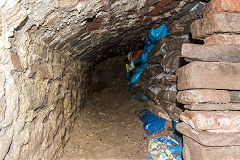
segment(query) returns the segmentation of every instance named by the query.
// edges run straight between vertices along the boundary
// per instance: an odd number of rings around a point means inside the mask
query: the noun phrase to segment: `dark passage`
[[[116,57],[108,60],[96,66],[93,76],[92,96],[87,102],[83,110],[79,114],[75,127],[72,132],[70,140],[65,149],[65,153],[62,160],[77,159],[146,159],[147,141],[145,138],[146,134],[142,126],[142,124],[135,112],[140,109],[147,108],[147,103],[141,103],[132,98],[131,92],[126,91],[127,82],[125,79],[125,64],[126,56],[122,57]]]

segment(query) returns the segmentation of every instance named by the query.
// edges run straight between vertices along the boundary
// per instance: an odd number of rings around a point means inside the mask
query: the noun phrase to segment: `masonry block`
[[[240,146],[240,134],[239,132],[223,133],[217,133],[205,131],[200,131],[198,132],[188,125],[186,123],[182,122],[182,123],[177,124],[176,129],[181,133],[186,136],[191,138],[202,145],[209,146]]]
[[[197,20],[191,24],[191,31],[193,39],[204,39],[214,34],[225,33],[240,33],[240,14],[238,13],[230,13],[224,12],[222,13],[212,14],[205,17],[199,20]]]
[[[220,34],[216,34],[218,35],[213,35],[209,37],[207,37],[204,41],[204,45],[208,46],[213,45],[240,45],[240,35],[234,35]]]
[[[201,103],[203,104],[198,104],[184,105],[184,108],[191,110],[199,110],[197,111],[201,110],[212,111],[223,110],[221,111],[228,110],[240,110],[240,103],[229,103],[223,104],[207,103]]]
[[[204,45],[185,43],[187,44],[183,44],[182,49],[181,56],[186,58],[188,59],[204,61],[217,62],[231,62],[235,63],[240,62],[240,45],[225,45],[227,46],[222,45],[218,45],[204,46]]]
[[[240,130],[240,111],[185,111],[180,115],[180,119],[187,124],[197,131],[202,131],[221,132],[239,132]]]
[[[183,159],[186,160],[238,160],[240,156],[240,151],[239,153],[240,147],[240,146],[219,147],[209,147],[201,145],[192,139],[185,136],[183,138]]]
[[[191,90],[179,91],[177,95],[177,99],[179,103],[186,104],[211,103],[229,103],[230,101],[230,95],[228,91],[220,90],[216,90],[202,89],[198,90],[200,89],[196,90]]]
[[[230,95],[230,101],[234,103],[239,103],[240,101],[240,91],[229,91]]]
[[[240,11],[240,1],[238,0],[212,0],[207,4],[206,9],[204,14],[204,18],[206,16],[214,13],[227,12],[239,13]]]
[[[219,89],[236,90],[240,90],[240,63],[215,62],[200,62],[196,61],[188,64],[182,67],[177,71],[178,79],[178,89],[180,90],[193,89],[207,89],[205,88],[214,89]]]

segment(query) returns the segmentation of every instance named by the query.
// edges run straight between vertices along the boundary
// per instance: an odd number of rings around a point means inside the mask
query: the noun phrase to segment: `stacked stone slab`
[[[176,85],[177,81],[176,76],[176,70],[181,67],[180,59],[180,55],[181,47],[184,42],[189,42],[189,35],[185,35],[173,38],[170,37],[166,38],[162,38],[158,44],[152,50],[149,54],[148,59],[148,65],[143,72],[139,80],[136,85],[137,86],[134,90],[134,92],[142,92],[151,100],[155,103],[156,112],[160,112],[166,114],[171,118],[175,120],[179,120],[179,116],[184,111],[176,105],[176,98],[177,92]],[[163,108],[164,110],[160,109]],[[164,111],[166,112],[161,112]]]
[[[192,38],[204,40],[204,45],[194,44],[183,44],[181,54],[189,63],[177,70],[178,82],[178,89],[177,100],[184,105],[185,110],[179,118],[183,121],[177,125],[177,130],[183,134],[183,158],[186,160],[205,160],[240,159],[240,82],[240,8],[240,0],[212,0],[207,6],[206,10],[202,19],[195,21],[191,26]]]
[[[198,19],[203,17],[204,10],[206,5],[202,2],[195,2],[185,6],[185,10],[179,13],[177,20],[176,19],[168,25],[168,32],[173,33],[165,38],[161,38],[160,40],[148,55],[148,59],[147,61],[148,65],[143,72],[139,80],[136,85],[133,92],[142,92],[151,100],[155,103],[156,112],[163,118],[163,113],[168,115],[168,117],[173,119],[179,121],[179,116],[183,111],[183,107],[176,102],[177,89],[176,86],[176,71],[183,65],[181,59],[180,55],[181,49],[183,43],[190,43],[190,33],[189,29],[192,22]]]

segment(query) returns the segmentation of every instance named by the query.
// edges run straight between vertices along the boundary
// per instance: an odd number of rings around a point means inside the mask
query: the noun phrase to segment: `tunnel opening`
[[[92,75],[92,86],[91,95],[88,99],[84,107],[79,114],[78,118],[76,121],[76,126],[73,131],[69,141],[65,148],[65,152],[62,159],[126,159],[124,158],[131,159],[135,158],[140,159],[145,156],[147,148],[147,142],[145,138],[145,133],[142,127],[142,124],[135,111],[147,108],[147,103],[142,103],[137,101],[132,98],[132,94],[126,90],[128,81],[125,78],[126,71],[125,66],[127,59],[126,55],[108,59],[94,67]]]
[[[173,0],[109,1],[104,0],[94,1],[64,0],[35,1],[21,0],[17,1],[9,0],[3,0],[0,4],[0,108],[0,159],[57,159],[61,158],[66,159],[110,158],[145,159],[148,148],[148,139],[144,139],[145,133],[136,111],[147,108],[160,117],[167,119],[166,128],[161,134],[170,135],[173,129],[170,123],[171,119],[178,121],[180,116],[181,122],[177,126],[177,130],[183,133],[183,159],[220,159],[232,155],[235,159],[239,158],[238,124],[239,96],[239,84],[234,82],[239,80],[239,46],[239,2],[235,0]],[[126,90],[128,81],[125,79],[127,58],[127,54],[144,49],[143,41],[151,28],[156,28],[162,24],[166,24],[170,35],[161,38],[148,54],[147,61],[148,65],[144,69],[131,91]],[[148,102],[140,102],[133,98],[137,92],[141,92],[148,98]],[[232,140],[225,137],[234,137]]]

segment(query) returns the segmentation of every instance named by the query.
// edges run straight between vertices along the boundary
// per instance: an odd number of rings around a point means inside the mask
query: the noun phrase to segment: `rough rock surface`
[[[208,46],[213,45],[240,45],[240,35],[232,35],[220,34],[216,34],[218,35],[213,35],[204,39],[204,45]]]
[[[189,125],[194,129],[197,131],[204,131],[219,132],[217,133],[224,132],[239,132],[240,130],[240,118],[239,111],[223,111],[225,112],[217,111],[212,112],[210,111],[184,111],[181,115],[180,117],[182,121]]]
[[[40,157],[47,159],[50,157],[57,157],[62,150],[68,139],[75,118],[76,112],[80,110],[88,94],[88,87],[90,80],[90,63],[76,61],[64,54],[36,45],[32,48],[35,50],[29,50],[30,53],[34,53],[34,57],[29,57],[29,64],[20,62],[18,58],[20,54],[19,52],[15,52],[3,59],[8,60],[1,64],[1,108],[2,106],[0,117],[1,120],[0,125],[1,145],[0,159],[37,159]],[[27,68],[24,69],[25,64]]]
[[[218,104],[210,103],[206,103],[204,104],[198,104],[184,105],[184,108],[191,110],[200,110],[204,111],[204,110],[208,111],[207,110],[211,111],[218,110],[240,110],[240,103],[234,103]]]
[[[230,101],[233,103],[239,103],[240,101],[240,92],[238,91],[229,91],[231,99],[230,97]]]
[[[211,14],[216,13],[225,12],[236,13],[240,13],[240,1],[238,0],[210,0],[212,1],[208,3],[204,14],[204,17]]]
[[[193,139],[202,145],[207,146],[239,146],[240,144],[240,136],[239,132],[221,133],[216,133],[205,131],[200,131],[198,132],[196,131],[191,127],[185,123],[178,123],[176,127],[177,130],[186,136]]]
[[[236,90],[240,90],[240,84],[238,83],[240,80],[240,64],[238,63],[216,62],[201,62],[195,61],[197,62],[192,62],[182,67],[177,71],[178,79],[178,88],[179,90],[190,89],[217,89]]]
[[[239,151],[240,147],[239,146],[221,147],[208,147],[201,145],[195,141],[185,136],[183,138],[183,156],[184,160],[216,160],[231,159],[236,160],[240,158]]]
[[[220,90],[213,90],[205,89],[199,90],[199,89],[197,90],[191,90],[179,91],[177,94],[177,99],[179,103],[186,104],[190,104],[207,103],[229,103],[230,101],[230,95],[228,91]]]
[[[240,49],[240,45],[222,45],[222,43],[218,45],[205,46],[203,45],[194,44],[186,43],[187,44],[183,44],[182,48],[181,57],[184,57],[188,59],[201,61],[218,62],[229,62],[236,63],[240,62],[240,53],[239,55]]]
[[[240,33],[239,20],[240,22],[240,13],[232,13],[224,12],[222,13],[218,13],[209,15],[203,18],[192,23],[191,26],[192,37],[195,39],[203,39],[210,36],[214,34],[223,33],[229,33],[236,34]]]

